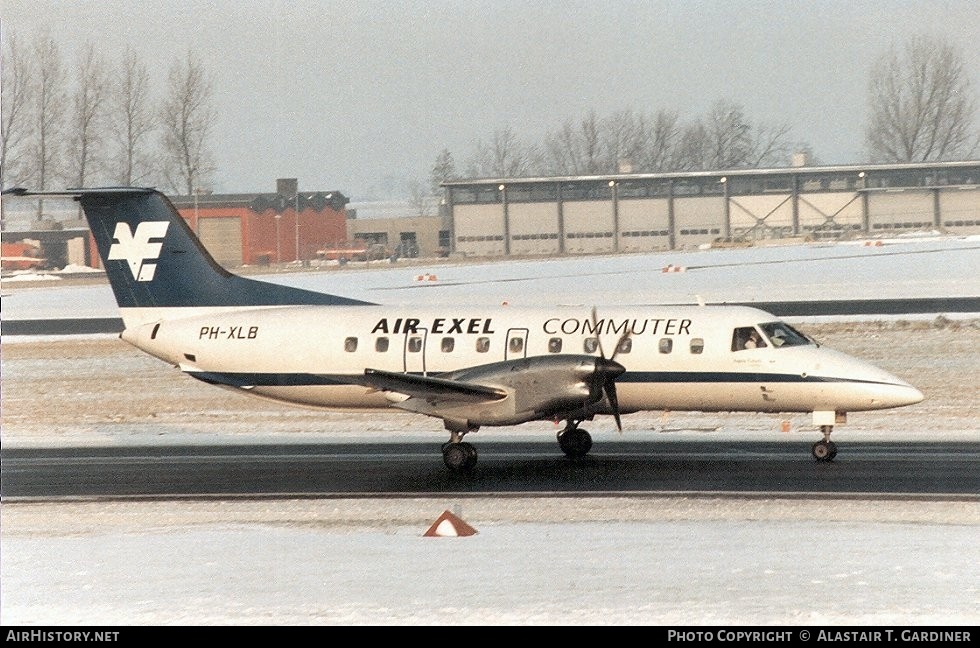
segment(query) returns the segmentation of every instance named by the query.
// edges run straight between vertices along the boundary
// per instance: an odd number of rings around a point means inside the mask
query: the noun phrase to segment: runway
[[[840,454],[832,464],[817,464],[809,455],[809,445],[797,442],[723,441],[626,441],[598,444],[585,460],[569,461],[552,442],[479,442],[480,461],[471,475],[454,474],[444,467],[437,443],[371,443],[207,445],[150,445],[135,447],[33,448],[2,449],[3,481],[0,491],[4,500],[80,498],[351,497],[508,494],[587,495],[695,494],[745,496],[757,495],[797,497],[823,494],[938,499],[980,498],[980,472],[974,470],[980,457],[980,442],[848,442],[840,445]]]

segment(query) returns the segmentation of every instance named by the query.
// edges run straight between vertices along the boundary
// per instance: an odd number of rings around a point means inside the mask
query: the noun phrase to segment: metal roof
[[[726,169],[703,171],[681,171],[650,173],[624,173],[585,175],[481,178],[463,179],[441,182],[440,186],[451,187],[516,183],[529,184],[542,183],[593,181],[621,181],[718,177],[761,176],[810,175],[832,173],[861,173],[922,170],[936,170],[962,168],[980,168],[980,160],[891,164],[857,164],[824,166]]]

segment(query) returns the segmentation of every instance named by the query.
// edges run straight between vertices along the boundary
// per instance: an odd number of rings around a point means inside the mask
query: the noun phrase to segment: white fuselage
[[[497,308],[476,309],[447,306],[290,306],[252,309],[123,309],[127,327],[122,338],[143,350],[209,381],[279,400],[334,409],[390,409],[393,395],[351,382],[369,369],[429,375],[526,357],[570,354],[614,357],[627,371],[616,381],[621,411],[664,410],[779,412],[841,412],[882,409],[920,402],[922,394],[908,383],[864,361],[812,343],[733,350],[733,330],[777,321],[771,314],[751,308],[679,306],[620,307],[599,309],[595,317],[587,307]]]

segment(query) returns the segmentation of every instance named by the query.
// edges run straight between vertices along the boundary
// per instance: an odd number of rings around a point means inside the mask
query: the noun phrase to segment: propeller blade
[[[598,345],[598,349],[600,353],[601,358],[605,359],[605,355],[604,350],[602,345],[601,336],[598,330],[598,326],[597,309],[595,305],[592,306],[591,316],[593,328],[596,332],[596,338]]]
[[[602,337],[599,332],[597,308],[594,304],[591,313],[593,328],[596,332],[596,336],[600,358],[596,363],[596,370],[595,377],[590,387],[590,398],[592,402],[598,402],[604,395],[609,403],[618,431],[622,432],[621,414],[614,380],[625,372],[625,367],[614,360],[616,356],[624,346],[625,341],[632,335],[629,325],[617,341],[611,357],[607,359],[602,344]]]
[[[616,346],[610,359],[614,360],[617,354],[624,348],[624,344],[631,336],[631,331],[628,327],[617,341]]]
[[[613,415],[618,430],[621,434],[623,428],[622,427],[620,411],[618,401],[614,379],[609,379],[605,385],[604,388],[612,409]]]
[[[597,307],[593,305],[591,313],[593,328],[596,332],[596,337],[601,358],[605,359],[606,357],[602,343],[602,337],[599,332],[597,312]],[[631,337],[632,333],[631,327],[627,326],[623,333],[618,339],[609,360],[613,360],[624,347],[625,341]]]
[[[590,402],[598,403],[605,397],[608,401],[618,429],[622,431],[619,403],[614,381],[627,370],[623,365],[611,359],[600,358],[595,361],[595,368],[590,387]]]

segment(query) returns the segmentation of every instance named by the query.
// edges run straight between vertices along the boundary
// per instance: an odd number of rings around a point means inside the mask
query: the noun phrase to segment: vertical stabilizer
[[[244,278],[230,273],[216,263],[169,200],[158,190],[139,188],[104,188],[32,193],[24,190],[11,190],[5,193],[21,196],[50,196],[73,197],[79,201],[88,222],[117,302],[126,320],[128,311],[139,310],[138,320],[147,321],[147,309],[284,306],[289,305],[362,305],[366,302]]]

